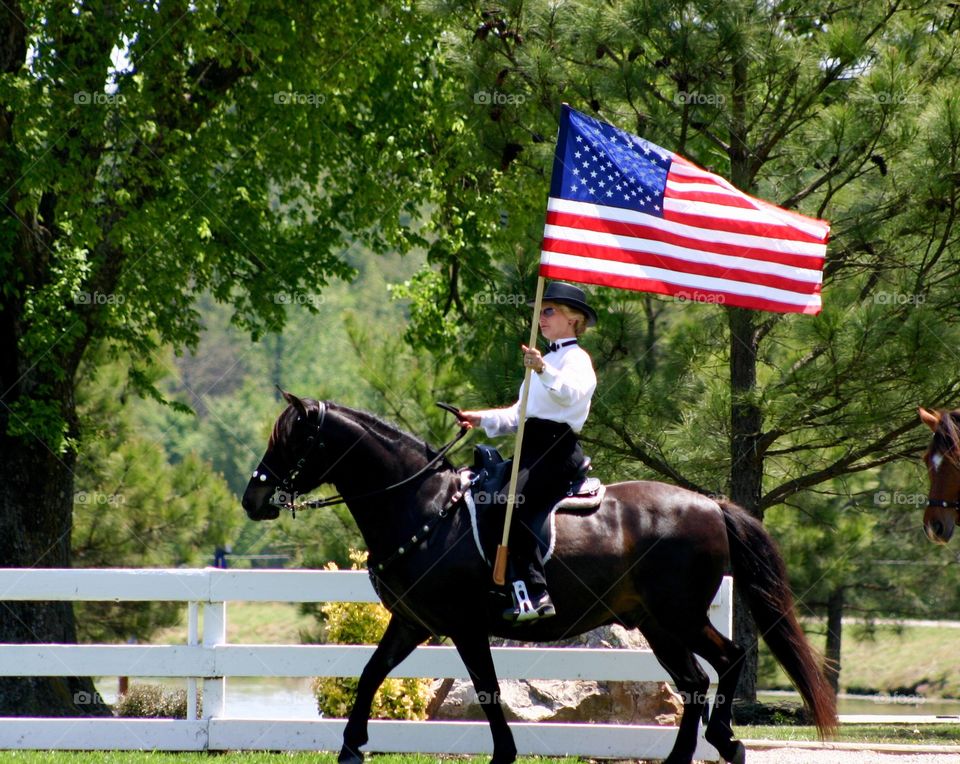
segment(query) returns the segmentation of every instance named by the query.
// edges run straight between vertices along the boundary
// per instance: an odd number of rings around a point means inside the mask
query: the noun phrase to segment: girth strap
[[[456,508],[463,497],[463,493],[458,489],[442,509],[425,523],[418,530],[407,542],[378,564],[368,560],[368,567],[371,572],[381,573],[387,568],[402,557],[416,548],[429,537],[435,528],[450,515],[450,510]]]

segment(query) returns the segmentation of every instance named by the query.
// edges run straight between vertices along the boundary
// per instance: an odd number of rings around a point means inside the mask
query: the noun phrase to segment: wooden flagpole
[[[505,585],[508,554],[508,542],[515,499],[515,494],[525,423],[528,394],[531,382],[532,368],[526,366],[523,387],[519,404],[519,418],[507,499],[506,511],[501,542],[497,549],[493,573],[493,581],[498,585]],[[544,276],[538,276],[530,337],[527,347],[535,347],[538,335],[540,314],[544,288]]]

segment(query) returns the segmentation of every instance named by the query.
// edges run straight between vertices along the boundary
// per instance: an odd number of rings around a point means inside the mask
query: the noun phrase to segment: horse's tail
[[[835,731],[838,724],[835,696],[822,671],[820,657],[807,640],[795,616],[793,599],[783,559],[775,543],[762,524],[745,510],[732,502],[720,501],[726,525],[735,585],[748,604],[760,634],[797,688],[822,738]]]

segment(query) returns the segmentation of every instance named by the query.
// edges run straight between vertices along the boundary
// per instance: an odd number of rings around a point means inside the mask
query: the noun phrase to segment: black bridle
[[[321,433],[327,410],[326,402],[320,401],[317,421],[307,420],[312,429],[306,440],[304,451],[295,464],[275,487],[281,489],[281,493],[289,496],[289,500],[273,505],[281,509],[289,509],[295,519],[297,510],[329,507],[382,495],[407,485],[432,469],[468,432],[469,427],[463,425],[455,437],[440,449],[436,455],[428,461],[426,465],[414,474],[394,484],[363,494],[347,497],[339,493],[332,496],[299,503],[294,502],[293,484],[300,472],[315,450],[324,448],[325,444],[321,437]],[[265,483],[268,475],[258,467],[251,476]]]
[[[928,498],[927,507],[932,508],[940,508],[953,509],[956,511],[960,511],[960,499],[951,501]]]

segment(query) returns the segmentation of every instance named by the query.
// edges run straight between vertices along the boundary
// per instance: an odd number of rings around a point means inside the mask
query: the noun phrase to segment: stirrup
[[[513,606],[503,611],[502,617],[506,620],[515,623],[535,618],[537,615],[527,589],[525,582],[519,579],[512,582],[512,594]]]
[[[531,600],[525,582],[517,579],[513,584],[513,597],[516,604],[512,609],[507,609],[502,616],[515,624],[520,624],[551,617],[557,613],[548,592],[544,591],[537,599],[536,604]]]
[[[536,617],[536,612],[528,592],[525,582],[522,580],[515,580],[513,583],[513,595],[516,606],[514,611],[515,619],[520,620]]]

